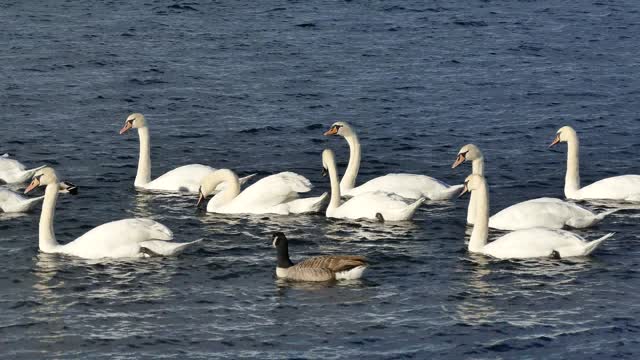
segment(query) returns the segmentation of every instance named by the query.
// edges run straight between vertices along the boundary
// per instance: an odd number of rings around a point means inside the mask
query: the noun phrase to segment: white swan
[[[589,255],[593,251],[605,240],[614,234],[610,233],[596,240],[588,242],[581,237],[568,231],[556,229],[536,228],[515,231],[507,234],[487,244],[489,224],[489,193],[487,184],[483,176],[477,174],[473,174],[466,177],[463,194],[469,191],[477,193],[477,213],[468,247],[469,252],[479,253],[502,259],[521,258],[550,257],[560,258]]]
[[[621,209],[617,209],[596,214],[589,210],[579,205],[554,198],[544,197],[521,202],[508,207],[493,215],[489,220],[489,227],[504,230],[517,230],[537,227],[558,228],[568,227],[577,228],[584,228],[592,226],[600,222],[607,216]],[[472,161],[472,173],[484,176],[484,156],[478,147],[473,144],[467,144],[461,148],[452,168],[456,167],[466,161]],[[472,224],[475,218],[477,194],[471,193],[467,216],[467,223]]]
[[[45,253],[57,253],[66,254],[88,259],[109,258],[120,258],[139,257],[153,255],[172,255],[181,251],[186,247],[199,241],[184,243],[169,242],[173,237],[172,232],[165,226],[150,219],[133,218],[110,222],[94,228],[72,242],[62,245],[57,242],[54,232],[53,223],[57,198],[60,186],[56,173],[53,169],[47,167],[36,172],[32,181],[25,191],[27,193],[39,186],[46,186],[39,226],[39,250]]]
[[[0,211],[7,213],[13,213],[26,212],[30,210],[41,201],[45,198],[42,196],[31,198],[26,197],[8,189],[0,188]],[[66,193],[77,194],[77,186],[65,181],[59,183],[60,187],[59,189],[61,193]]]
[[[23,164],[16,160],[10,158],[9,154],[5,154],[0,157],[0,183],[14,184],[17,183],[23,183],[30,179],[36,171],[41,169],[45,167],[46,165],[31,169],[27,169]]]
[[[579,171],[579,142],[578,137],[574,129],[569,126],[564,126],[558,130],[555,138],[549,147],[552,147],[561,142],[566,142],[568,150],[567,155],[567,166],[564,191],[566,197],[570,199],[580,200],[593,199],[603,199],[616,200],[637,201],[640,197],[640,175],[625,175],[607,178],[598,181],[581,189]]]
[[[411,199],[427,198],[433,200],[443,200],[450,199],[458,195],[462,189],[462,185],[451,186],[441,181],[431,177],[423,175],[400,173],[389,174],[375,178],[357,187],[355,185],[360,165],[361,156],[360,143],[357,135],[354,129],[346,122],[337,122],[332,125],[330,129],[324,133],[325,136],[338,135],[344,137],[348,144],[350,149],[350,156],[347,168],[340,183],[340,190],[342,195],[348,197],[363,194],[368,192],[379,191],[396,194],[404,198]]]
[[[318,197],[298,199],[298,194],[310,191],[312,186],[309,180],[298,174],[291,172],[283,172],[263,178],[240,192],[240,184],[237,175],[229,169],[219,169],[204,178],[200,187],[198,205],[208,197],[219,186],[224,183],[224,189],[215,195],[207,204],[207,211],[215,213],[238,214],[278,214],[282,215],[315,212],[319,212],[326,201],[328,194],[326,193]]]
[[[134,113],[128,116],[122,129],[119,131],[122,135],[132,128],[138,129],[139,140],[140,144],[140,151],[137,172],[134,184],[136,188],[160,191],[197,193],[198,189],[203,178],[216,170],[211,167],[199,164],[195,164],[185,165],[172,170],[151,181],[151,174],[150,141],[149,131],[145,117],[139,113]],[[256,174],[253,174],[240,179],[241,185]]]
[[[332,218],[365,219],[392,221],[402,221],[411,219],[419,206],[425,201],[425,198],[421,198],[410,204],[404,201],[397,195],[379,191],[360,194],[354,196],[341,204],[341,194],[334,152],[329,149],[325,149],[322,154],[323,166],[325,170],[329,174],[331,186],[331,198],[326,211],[326,216]]]

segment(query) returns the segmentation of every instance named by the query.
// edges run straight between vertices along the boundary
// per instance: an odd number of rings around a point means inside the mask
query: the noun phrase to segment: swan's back
[[[193,193],[197,193],[199,187],[203,178],[216,170],[216,169],[205,165],[195,164],[191,164],[189,165],[181,166],[166,173],[148,183],[144,188],[152,190],[177,191]]]
[[[298,193],[309,192],[312,186],[308,179],[298,174],[291,172],[282,172],[262,178],[254,184],[248,187],[232,200],[231,207],[240,209],[243,208],[248,212],[252,209],[264,209],[276,206],[298,198]]]
[[[26,167],[18,161],[14,159],[9,158],[9,154],[5,154],[2,156],[0,156],[0,172],[18,172],[25,171]]]
[[[85,258],[121,257],[134,256],[137,252],[141,242],[152,240],[171,240],[174,234],[165,226],[151,219],[135,218],[130,218],[106,223],[95,228],[89,231],[69,244],[63,245],[61,252]]]
[[[579,236],[568,231],[558,229],[536,228],[532,229],[520,230],[509,233],[488,244],[483,248],[482,253],[498,258],[521,258],[544,257],[550,256],[555,250],[563,257],[582,255],[586,242]]]
[[[525,229],[534,227],[563,228],[569,219],[585,217],[593,217],[593,214],[588,210],[578,205],[553,198],[538,198],[515,204],[502,210],[491,217],[489,221],[489,226],[496,229],[509,230]]]
[[[623,200],[632,199],[635,197],[640,195],[640,175],[622,175],[603,179],[580,189],[578,193],[580,199],[604,199]]]
[[[397,173],[392,173],[372,179],[361,185],[351,190],[345,192],[343,195],[348,196],[355,196],[370,192],[379,191],[396,194],[408,199],[417,199],[423,197],[434,199],[440,197],[439,194],[447,190],[449,185],[437,179],[424,175]]]
[[[335,209],[327,211],[327,216],[334,217],[356,219],[366,218],[371,219],[376,219],[376,214],[381,213],[385,220],[396,221],[409,220],[415,211],[415,207],[412,211],[406,211],[416,204],[408,204],[405,199],[397,195],[383,192],[372,192],[359,195],[351,198]]]

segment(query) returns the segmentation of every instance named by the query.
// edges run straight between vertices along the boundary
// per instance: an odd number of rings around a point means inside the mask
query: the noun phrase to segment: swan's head
[[[323,169],[322,176],[326,176],[329,168],[335,166],[335,157],[334,152],[330,149],[325,149],[322,154]]]
[[[350,136],[355,134],[355,132],[351,126],[348,123],[340,121],[336,122],[331,126],[329,130],[324,133],[325,136],[337,135],[345,137]]]
[[[477,146],[473,144],[467,144],[462,147],[459,151],[456,159],[451,168],[455,168],[461,164],[466,161],[471,161],[483,158],[483,154]]]
[[[29,186],[25,189],[24,193],[26,194],[36,188],[40,186],[46,186],[50,184],[58,184],[58,177],[54,169],[46,167],[37,171],[36,171]]]
[[[275,249],[276,248],[283,246],[287,246],[288,240],[283,232],[274,232],[272,236],[272,245]]]
[[[556,134],[556,136],[554,140],[548,147],[552,147],[561,142],[566,142],[577,137],[576,131],[570,126],[564,126],[558,130]]]
[[[132,128],[141,128],[146,126],[146,121],[144,115],[143,115],[139,113],[131,113],[127,118],[123,127],[120,131],[120,135],[125,133]]]
[[[204,177],[201,181],[200,186],[198,191],[199,195],[197,206],[204,202],[207,198],[215,192],[220,184],[226,181],[230,181],[235,182],[239,185],[239,180],[236,174],[232,171],[228,169],[219,169]]]
[[[465,194],[465,193],[474,191],[479,189],[485,186],[485,180],[483,176],[481,175],[475,174],[471,174],[465,179],[464,186],[463,190],[459,196],[460,197]]]

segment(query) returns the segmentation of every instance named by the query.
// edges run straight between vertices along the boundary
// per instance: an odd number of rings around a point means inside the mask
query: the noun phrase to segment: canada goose
[[[365,257],[359,256],[344,255],[340,256],[322,256],[312,257],[295,264],[290,260],[288,250],[288,241],[283,232],[277,232],[273,234],[272,241],[273,245],[277,250],[277,262],[276,273],[277,277],[282,278],[299,281],[317,281],[346,280],[359,279],[368,265]]]

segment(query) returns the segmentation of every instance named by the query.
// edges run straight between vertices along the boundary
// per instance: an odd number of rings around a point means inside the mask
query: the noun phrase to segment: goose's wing
[[[298,193],[309,192],[312,186],[309,180],[302,176],[292,172],[283,172],[277,174],[271,175],[261,179],[241,192],[233,201],[233,207],[266,208],[278,205],[292,200],[298,198]]]
[[[296,264],[295,267],[306,268],[321,268],[328,269],[335,273],[352,269],[361,266],[367,266],[367,259],[362,256],[339,255],[337,256],[319,256],[306,259]]]
[[[139,218],[130,218],[111,222],[98,226],[94,228],[75,240],[63,246],[63,252],[86,258],[92,258],[115,257],[136,256],[139,250],[140,243],[151,240],[171,240],[174,234],[165,226],[151,219]]]
[[[579,190],[579,196],[583,199],[602,199],[625,200],[629,198],[634,198],[640,194],[640,175],[622,175],[603,179],[584,187]]]
[[[287,273],[286,278],[291,280],[300,281],[330,281],[335,279],[335,273],[329,269],[325,268],[316,268],[302,267],[295,265],[287,269]]]
[[[202,180],[207,175],[215,171],[215,169],[206,165],[196,164],[191,164],[176,168],[160,176],[144,186],[145,189],[154,190],[179,192],[197,193]]]

